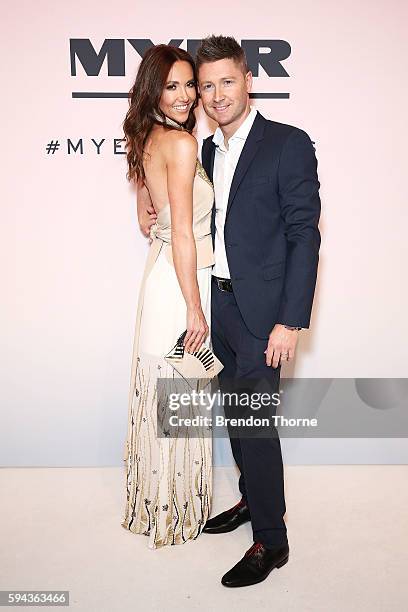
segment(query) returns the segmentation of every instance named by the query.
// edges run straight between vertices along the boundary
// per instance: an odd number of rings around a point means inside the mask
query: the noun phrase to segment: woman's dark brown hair
[[[190,54],[184,50],[167,45],[161,44],[147,50],[139,67],[134,85],[129,93],[129,109],[123,122],[123,126],[126,142],[128,171],[125,177],[130,181],[135,178],[136,182],[144,180],[145,176],[143,166],[144,146],[153,125],[159,123],[155,117],[155,113],[165,122],[165,116],[159,106],[160,100],[171,68],[176,61],[186,61],[191,65],[193,72],[193,79],[197,84],[195,63]],[[196,123],[194,111],[198,103],[198,93],[196,85],[196,99],[192,106],[187,120],[182,126],[191,133]]]

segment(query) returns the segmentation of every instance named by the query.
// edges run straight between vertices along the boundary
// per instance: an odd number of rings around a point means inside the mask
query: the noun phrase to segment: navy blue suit
[[[317,162],[313,145],[308,135],[298,128],[266,119],[258,112],[246,141],[234,175],[230,191],[224,232],[226,252],[234,293],[241,313],[249,330],[258,338],[267,338],[276,322],[306,328],[309,326],[317,273],[320,236],[318,225],[320,212],[319,183],[317,176]],[[208,175],[212,181],[215,147],[210,136],[204,141],[202,151],[202,163]],[[213,209],[212,228],[213,240],[215,233],[215,209]]]
[[[271,394],[279,390],[280,366],[275,369],[264,362],[269,335],[276,323],[305,328],[309,327],[317,273],[320,236],[318,225],[320,213],[319,182],[317,176],[317,162],[312,142],[305,132],[295,127],[267,120],[258,112],[247,138],[236,168],[229,195],[224,231],[224,239],[233,292],[221,292],[214,281],[212,285],[212,306],[211,333],[214,352],[225,366],[219,377],[220,388],[229,391],[231,379],[266,381]],[[284,495],[283,466],[279,437],[253,437],[230,435],[232,452],[240,471],[239,488],[249,507],[254,539],[269,547],[286,543],[287,537],[284,516],[286,509]],[[215,147],[210,136],[203,142],[202,163],[212,181]],[[212,221],[213,245],[215,234],[215,206]]]

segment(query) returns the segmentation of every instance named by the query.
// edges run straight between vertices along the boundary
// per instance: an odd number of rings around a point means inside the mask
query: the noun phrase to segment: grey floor
[[[289,563],[271,574],[263,583],[242,589],[227,589],[220,584],[220,577],[240,558],[251,543],[250,527],[246,524],[233,533],[216,536],[202,534],[196,542],[157,550],[147,549],[147,538],[126,532],[120,525],[124,501],[124,473],[122,468],[7,468],[0,470],[1,506],[0,589],[43,590],[70,590],[70,609],[87,612],[123,612],[141,610],[204,610],[208,611],[247,610],[350,612],[388,612],[407,609],[408,531],[408,466],[352,466],[327,466],[286,466],[285,473],[287,512],[286,519],[291,550]],[[213,513],[221,511],[237,501],[236,474],[234,468],[215,468]]]

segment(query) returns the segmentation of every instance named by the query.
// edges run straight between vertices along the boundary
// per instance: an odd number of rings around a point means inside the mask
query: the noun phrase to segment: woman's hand
[[[205,317],[200,306],[194,308],[187,308],[187,333],[184,340],[184,347],[187,352],[192,353],[200,348],[208,334],[209,330]]]

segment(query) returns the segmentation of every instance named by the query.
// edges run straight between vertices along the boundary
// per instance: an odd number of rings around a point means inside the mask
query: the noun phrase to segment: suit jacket
[[[241,153],[231,185],[224,230],[226,252],[235,298],[247,328],[258,338],[267,338],[274,325],[278,323],[305,328],[309,327],[316,281],[321,237],[318,227],[320,213],[319,183],[317,175],[317,162],[313,145],[306,132],[293,126],[267,120],[258,112]],[[211,136],[204,140],[202,150],[202,163],[208,175],[212,181],[215,152],[215,147]],[[215,206],[212,212],[211,229],[214,247],[215,227]]]

